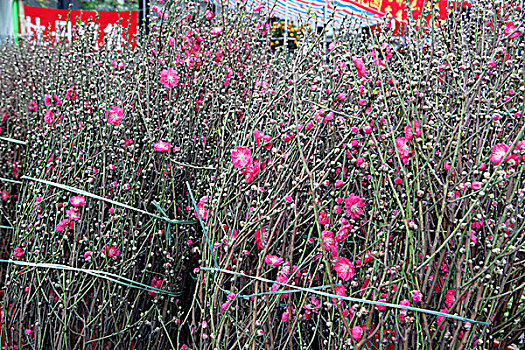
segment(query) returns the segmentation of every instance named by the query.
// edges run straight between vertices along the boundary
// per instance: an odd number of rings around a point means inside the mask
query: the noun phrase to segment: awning
[[[334,20],[333,25],[337,27],[345,21],[356,27],[361,27],[374,25],[383,21],[385,16],[379,9],[367,6],[357,1],[351,0],[339,0],[335,1],[321,0],[270,0],[266,1],[254,0],[228,0],[228,5],[234,7],[242,4],[246,4],[248,9],[253,9],[263,4],[265,11],[269,11],[273,9],[273,14],[278,17],[291,20],[301,20],[305,21],[309,16],[313,16],[311,23],[317,22],[321,26],[334,14]]]

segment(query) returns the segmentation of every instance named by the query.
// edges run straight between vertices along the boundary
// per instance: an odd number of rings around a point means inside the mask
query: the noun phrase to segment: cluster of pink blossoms
[[[74,223],[80,219],[80,212],[77,211],[77,207],[78,208],[86,205],[85,197],[79,195],[77,196],[72,196],[70,199],[70,203],[73,208],[67,209],[66,212],[67,217],[61,220],[57,225],[55,229],[56,232],[61,232],[65,230],[68,226],[70,230],[74,228]],[[68,203],[63,203],[66,204]]]
[[[525,140],[520,140],[516,145],[514,149],[510,151],[510,146],[504,143],[496,144],[493,149],[491,153],[490,160],[496,165],[498,165],[504,161],[508,163],[509,167],[515,165],[524,158],[522,151],[525,150]],[[508,154],[506,158],[505,156]]]
[[[196,210],[195,213],[195,217],[198,218],[199,218],[200,215],[200,219],[205,220],[208,216],[208,211],[206,203],[207,203],[209,197],[205,196],[201,198],[198,203],[197,206],[198,214]]]
[[[252,154],[250,150],[246,147],[242,146],[237,146],[231,153],[231,157],[234,167],[241,169],[241,174],[245,174],[247,183],[251,183],[255,178],[259,171],[259,163],[252,158]]]
[[[116,106],[111,106],[107,113],[108,114],[108,118],[107,123],[112,125],[114,126],[118,126],[120,121],[123,119],[123,110],[120,108]]]
[[[416,119],[415,121],[406,126],[404,130],[405,136],[396,138],[395,142],[398,153],[401,160],[405,165],[408,164],[412,151],[409,145],[410,140],[414,137],[419,137],[422,135],[420,125]]]
[[[177,86],[179,82],[179,78],[176,72],[176,71],[171,68],[168,68],[161,71],[160,83],[161,82],[164,86],[165,88],[170,89],[173,87]]]

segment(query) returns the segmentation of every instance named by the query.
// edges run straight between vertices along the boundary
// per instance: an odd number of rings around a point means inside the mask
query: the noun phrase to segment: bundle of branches
[[[21,110],[19,105],[20,101],[18,92],[26,88],[23,83],[24,68],[12,62],[21,60],[21,53],[12,46],[4,45],[0,57],[1,84],[0,95],[1,105],[0,112],[0,253],[0,257],[4,259],[8,257],[10,240],[15,216],[15,206],[19,188],[20,166],[25,143],[19,140],[25,135],[24,124],[17,112]],[[3,276],[4,266],[0,270],[0,276]]]
[[[421,28],[410,22],[402,39],[392,35],[387,22],[375,35],[364,37],[343,29],[328,53],[317,53],[315,42],[301,41],[301,49],[288,61],[273,59],[252,86],[249,107],[238,124],[226,125],[221,131],[222,142],[226,145],[218,164],[218,174],[201,212],[212,244],[205,243],[194,306],[186,327],[196,329],[190,343],[201,348],[381,348],[396,344],[405,348],[465,348],[523,343],[523,264],[524,260],[523,219],[524,94],[523,45],[518,27],[523,15],[521,8],[495,6],[489,2],[476,2],[467,16],[457,10],[444,21],[436,21],[433,10],[423,12],[431,24]]]
[[[45,44],[30,42],[20,48],[27,66],[12,90],[18,102],[10,122],[24,130],[15,137],[27,144],[22,148],[21,193],[12,222],[14,227],[3,304],[4,335],[10,345],[62,349],[147,347],[169,348],[177,341],[171,338],[179,332],[181,310],[187,310],[195,285],[193,268],[198,266],[198,247],[193,247],[193,240],[197,241],[197,203],[190,200],[191,196],[202,202],[201,194],[208,190],[218,156],[224,145],[217,142],[218,130],[227,118],[238,119],[242,111],[222,102],[224,89],[235,89],[240,99],[247,86],[240,78],[252,79],[258,71],[245,71],[248,65],[253,67],[266,56],[266,51],[249,49],[262,43],[246,41],[243,48],[236,47],[246,65],[230,67],[219,64],[223,54],[228,55],[228,46],[217,25],[201,16],[196,20],[189,13],[193,8],[178,8],[174,5],[171,18],[158,9],[158,26],[135,47],[128,45],[120,51],[105,49],[95,51],[89,26],[78,27],[72,43],[56,42]],[[234,34],[242,40],[244,28]],[[230,18],[228,23],[234,25],[239,19]],[[230,79],[237,79],[237,83],[229,86]],[[201,113],[204,105],[209,112]]]

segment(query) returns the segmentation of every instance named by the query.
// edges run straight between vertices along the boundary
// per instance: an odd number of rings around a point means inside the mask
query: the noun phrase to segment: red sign
[[[32,38],[41,39],[52,41],[61,41],[72,42],[75,36],[90,28],[94,34],[96,49],[102,44],[109,48],[120,50],[124,42],[133,42],[137,34],[137,11],[125,11],[121,12],[113,11],[62,10],[58,9],[24,6],[24,22],[23,29],[25,34]],[[78,23],[84,24],[77,31],[75,28]]]

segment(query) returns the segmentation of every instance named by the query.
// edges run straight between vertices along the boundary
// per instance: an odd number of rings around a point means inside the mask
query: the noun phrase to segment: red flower
[[[521,34],[518,30],[517,32],[517,26],[512,21],[508,23],[507,23],[504,29],[504,34],[508,36],[511,39],[515,38]]]
[[[367,73],[366,70],[363,59],[362,58],[354,57],[353,56],[352,60],[356,67],[358,71],[358,75],[362,77],[365,77]]]
[[[263,249],[267,239],[266,226],[264,226],[260,229],[257,229],[255,232],[255,241],[259,249]],[[262,238],[261,236],[262,233]]]
[[[500,144],[496,144],[492,150],[490,160],[497,165],[501,163],[504,160],[505,156],[509,150],[509,146],[506,144],[502,143]]]
[[[116,106],[111,106],[111,107],[108,111],[108,118],[107,123],[116,126],[118,126],[123,117],[123,110],[120,108]]]
[[[85,197],[78,195],[79,196],[74,196],[70,198],[70,204],[74,207],[85,206],[86,204]]]
[[[355,268],[353,264],[348,259],[343,257],[339,257],[337,261],[335,263],[334,269],[335,269],[339,277],[346,281],[354,277],[355,273]]]
[[[345,199],[345,209],[346,215],[351,217],[352,218],[356,218],[364,214],[364,212],[362,208],[365,206],[364,200],[360,197],[356,196],[352,193],[349,197]]]
[[[320,211],[319,218],[319,224],[321,225],[325,225],[329,223],[329,219],[324,209]]]
[[[164,142],[160,140],[156,143],[154,143],[154,149],[159,152],[165,152],[170,151],[171,147],[171,144],[168,142]]]
[[[168,68],[161,71],[161,76],[160,81],[165,87],[169,89],[176,86],[177,85],[179,81],[179,77],[177,76],[176,71],[171,68]]]
[[[280,265],[283,261],[283,258],[275,256],[276,255],[267,255],[264,259],[265,262],[270,265],[275,267]]]
[[[232,151],[231,156],[234,167],[239,168],[241,168],[251,163],[253,160],[251,152],[247,147],[242,146],[238,146],[233,150]]]
[[[162,282],[162,280],[156,276],[154,276],[151,283],[151,286],[157,289],[160,289]],[[154,296],[157,294],[153,289],[152,291],[148,291],[148,294],[152,296]]]
[[[395,141],[396,147],[400,157],[404,164],[407,164],[409,156],[410,156],[411,150],[408,144],[409,140],[405,137],[400,137],[395,139]]]
[[[337,241],[335,240],[333,232],[329,231],[321,231],[321,236],[324,247],[326,251],[331,251],[331,253],[332,257],[337,255]]]
[[[15,248],[13,254],[13,256],[20,258],[24,253],[24,249],[22,248]]]

